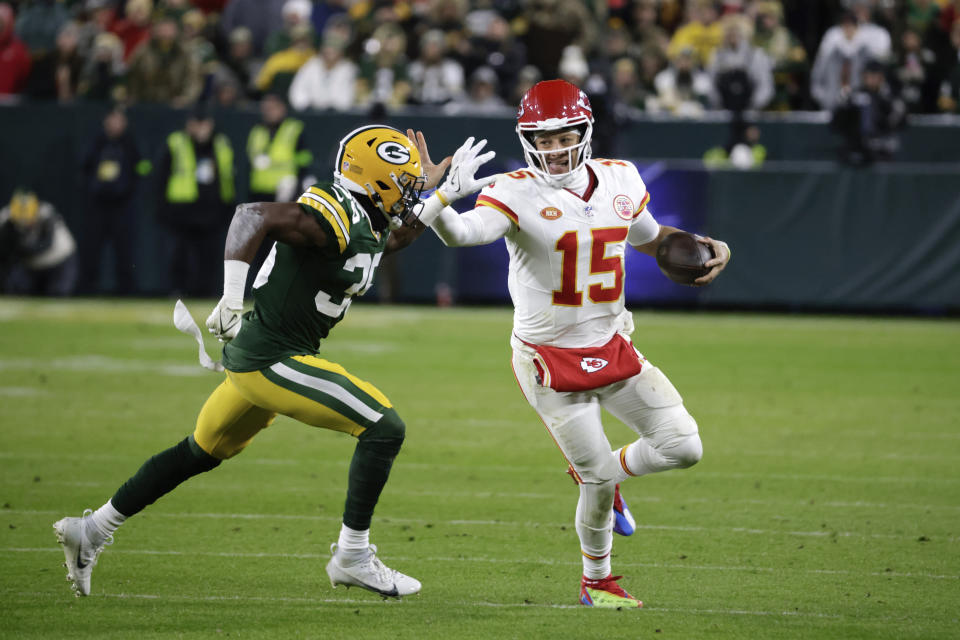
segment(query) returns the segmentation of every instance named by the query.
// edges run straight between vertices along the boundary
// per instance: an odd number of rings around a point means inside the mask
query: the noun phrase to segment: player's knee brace
[[[382,455],[393,457],[399,452],[405,437],[405,424],[395,410],[391,408],[383,412],[383,417],[358,436],[359,442],[366,448],[376,451]]]

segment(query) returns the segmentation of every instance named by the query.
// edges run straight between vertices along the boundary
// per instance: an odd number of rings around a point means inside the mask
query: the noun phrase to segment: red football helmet
[[[593,116],[589,100],[584,92],[571,83],[559,79],[540,82],[533,86],[522,98],[518,111],[516,129],[529,166],[541,177],[554,184],[561,185],[590,158]],[[578,144],[560,150],[538,151],[533,141],[538,134],[558,131],[575,127],[580,133]],[[561,174],[551,174],[547,168],[546,155],[553,155],[559,151],[567,151],[569,159],[569,171]]]

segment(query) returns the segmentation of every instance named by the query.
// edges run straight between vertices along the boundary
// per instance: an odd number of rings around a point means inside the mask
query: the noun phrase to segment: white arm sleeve
[[[430,226],[446,246],[472,246],[490,243],[505,236],[510,230],[512,223],[506,216],[487,206],[482,206],[460,215],[453,209],[449,207],[444,208],[437,219]]]
[[[628,243],[633,246],[637,246],[645,244],[655,239],[659,234],[660,230],[660,226],[653,217],[648,206],[632,223],[629,230],[627,238]]]

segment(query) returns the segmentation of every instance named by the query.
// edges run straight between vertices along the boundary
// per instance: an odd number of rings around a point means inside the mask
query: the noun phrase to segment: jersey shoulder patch
[[[644,212],[650,200],[650,195],[635,164],[629,161],[615,159],[593,158],[589,162],[601,178],[608,176],[618,184],[625,191],[624,195],[629,197],[631,203],[639,203],[632,214],[634,219]]]
[[[350,241],[350,232],[352,217],[348,210],[350,206],[337,191],[336,186],[331,183],[319,183],[310,187],[298,198],[296,202],[315,215],[336,239],[339,253],[343,253]]]

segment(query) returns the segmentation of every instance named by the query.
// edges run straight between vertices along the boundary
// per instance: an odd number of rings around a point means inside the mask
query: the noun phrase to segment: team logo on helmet
[[[406,164],[410,159],[410,153],[408,149],[401,144],[395,141],[386,141],[379,144],[376,150],[379,157],[392,164],[401,165]]]
[[[555,220],[559,218],[563,215],[562,211],[554,207],[546,207],[540,211],[540,216],[547,220]]]
[[[632,200],[626,195],[618,195],[614,198],[613,207],[617,215],[624,220],[629,220],[633,219],[634,211],[634,205]]]

